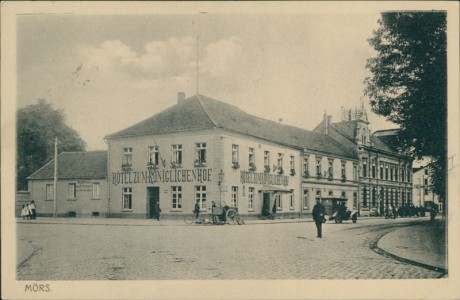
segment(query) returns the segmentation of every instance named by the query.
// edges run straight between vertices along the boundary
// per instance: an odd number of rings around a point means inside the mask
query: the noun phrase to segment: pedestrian
[[[433,207],[431,207],[430,210],[430,220],[433,224],[434,222],[437,214],[437,210]]]
[[[161,209],[159,205],[159,204],[158,200],[155,205],[154,212],[155,216],[158,221],[160,220],[160,217]]]
[[[31,200],[29,208],[30,208],[31,212],[31,219],[36,219],[36,210],[35,201],[33,200]]]
[[[325,209],[324,205],[322,205],[319,198],[318,199],[317,197],[315,206],[313,208],[312,212],[312,216],[317,228],[317,238],[322,238],[322,223],[326,222],[325,215]]]
[[[194,211],[193,211],[195,214],[195,218],[198,219],[200,213],[200,209],[199,200],[197,200],[195,204]]]
[[[272,214],[275,215],[276,214],[277,208],[276,202],[275,200],[272,208]]]
[[[29,211],[27,207],[25,207],[27,206],[23,204],[21,212],[21,217],[24,219],[28,219],[29,217]]]
[[[31,219],[32,217],[32,211],[30,207],[30,203],[26,204],[26,215],[27,215],[26,219]]]

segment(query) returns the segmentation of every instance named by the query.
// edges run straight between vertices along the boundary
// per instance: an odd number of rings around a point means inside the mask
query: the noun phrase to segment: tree
[[[17,190],[27,190],[27,177],[31,175],[49,161],[54,158],[54,145],[55,137],[59,138],[59,151],[85,151],[86,144],[75,130],[65,124],[65,116],[62,111],[53,109],[51,104],[47,103],[46,100],[39,99],[37,104],[30,105],[17,111],[17,157],[16,161],[17,181]]]
[[[388,12],[383,14],[378,22],[380,27],[373,32],[373,36],[368,40],[370,44],[377,52],[377,56],[368,59],[366,67],[373,74],[365,79],[365,94],[369,96],[372,111],[387,118],[387,120],[399,125],[400,129],[397,137],[399,149],[409,151],[417,158],[428,156],[432,159],[433,174],[431,183],[433,190],[442,200],[446,200],[447,140],[447,57],[446,12]]]

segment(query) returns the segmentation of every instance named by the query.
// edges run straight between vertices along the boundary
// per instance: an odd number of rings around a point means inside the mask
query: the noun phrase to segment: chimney
[[[185,101],[185,96],[186,96],[184,92],[178,92],[177,96],[178,104],[179,104]]]

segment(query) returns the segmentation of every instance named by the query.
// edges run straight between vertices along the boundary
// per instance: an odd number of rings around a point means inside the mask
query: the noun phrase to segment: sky
[[[172,10],[168,13],[120,14],[49,14],[43,15],[29,14],[18,16],[17,24],[17,108],[37,103],[37,99],[46,99],[54,108],[64,110],[67,124],[76,130],[87,144],[87,150],[106,150],[105,136],[133,125],[177,103],[177,92],[185,92],[187,97],[197,93],[234,105],[255,116],[310,130],[322,121],[324,113],[331,115],[333,123],[341,120],[341,107],[350,108],[359,106],[362,98],[370,118],[372,131],[397,127],[372,113],[363,92],[363,80],[369,74],[365,67],[367,58],[377,55],[366,41],[378,26],[377,21],[380,15],[377,11],[362,11],[349,13],[333,12],[264,13],[254,12],[228,13],[211,9],[177,13]]]

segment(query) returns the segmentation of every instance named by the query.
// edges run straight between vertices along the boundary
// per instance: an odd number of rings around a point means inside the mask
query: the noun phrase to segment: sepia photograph
[[[459,52],[459,6],[458,2],[199,2],[8,2],[1,2],[1,129],[1,171],[2,299],[460,299],[458,241]]]

